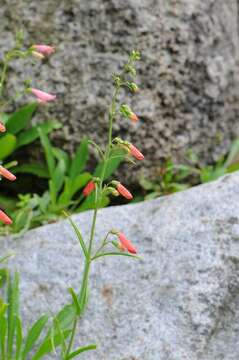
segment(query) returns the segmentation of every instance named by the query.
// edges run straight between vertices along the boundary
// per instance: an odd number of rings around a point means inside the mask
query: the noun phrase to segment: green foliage
[[[145,199],[146,200],[152,199],[160,196],[170,194],[175,192],[184,190],[191,186],[185,181],[193,171],[189,166],[184,166],[176,167],[171,160],[167,160],[163,166],[162,166],[158,172],[155,180],[149,180],[143,177],[139,180],[141,187],[145,190],[146,194],[143,198],[139,198],[136,200],[141,200]]]
[[[232,142],[232,143],[228,153],[220,158],[215,164],[205,166],[200,164],[198,156],[191,151],[188,152],[187,159],[188,164],[180,165],[176,165],[170,160],[166,161],[164,165],[159,170],[156,176],[153,180],[149,180],[142,177],[140,180],[140,184],[146,195],[137,197],[135,201],[140,201],[144,199],[152,199],[161,196],[184,190],[192,186],[213,181],[222,176],[239,170],[239,138]]]
[[[61,358],[65,360],[75,358],[81,353],[87,351],[96,349],[96,345],[90,345],[78,348],[65,357],[66,350],[64,346],[65,340],[71,335],[72,331],[70,324],[67,329],[62,329],[60,323],[56,326],[52,325],[56,322],[57,318],[53,319],[53,324],[49,324],[49,316],[44,315],[37,319],[33,325],[27,330],[25,336],[23,330],[22,321],[20,315],[19,288],[19,276],[16,272],[12,278],[6,269],[5,271],[6,279],[6,301],[0,298],[0,360],[28,360],[26,359],[38,360],[42,359],[48,354],[53,353],[51,352],[57,353],[57,348],[61,349]],[[77,302],[77,297],[72,288],[71,292],[76,302]],[[80,316],[80,309],[76,315]]]
[[[13,222],[12,227],[0,226],[0,233],[5,234],[7,229],[11,229],[12,232],[21,234],[31,228],[33,228],[45,223],[58,221],[56,220],[62,216],[62,211],[66,209],[72,211],[79,212],[95,208],[94,192],[85,198],[82,194],[82,190],[89,181],[94,177],[98,177],[102,170],[103,166],[103,161],[99,162],[93,175],[86,171],[86,167],[89,151],[89,142],[86,138],[82,140],[72,158],[64,151],[52,145],[46,133],[39,126],[38,132],[45,156],[45,164],[25,164],[13,169],[15,173],[30,173],[46,179],[48,179],[48,189],[41,195],[29,193],[25,194],[18,194],[18,200],[13,207],[14,201],[9,199],[5,202],[3,197],[3,202],[11,211]],[[105,179],[109,178],[118,167],[125,156],[125,152],[121,149],[115,148],[111,150],[111,156],[107,163],[105,170]],[[109,197],[106,195],[101,198],[98,206],[103,207],[108,205],[110,201]]]
[[[0,147],[1,151],[0,156],[0,160],[4,160],[11,155],[17,150],[23,146],[30,144],[34,141],[39,137],[38,128],[42,129],[42,131],[46,134],[50,133],[52,130],[57,129],[61,126],[58,122],[54,120],[50,120],[42,124],[35,126],[29,127],[30,122],[37,108],[37,103],[31,103],[22,107],[12,114],[10,116],[6,114],[1,114],[1,120],[5,125],[7,132],[0,134]]]

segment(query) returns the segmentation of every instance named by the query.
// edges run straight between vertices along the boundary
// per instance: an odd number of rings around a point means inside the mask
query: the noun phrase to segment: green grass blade
[[[66,330],[61,333],[58,333],[49,337],[43,341],[39,348],[31,360],[38,360],[42,358],[47,354],[48,354],[54,350],[54,348],[58,346],[62,343],[63,339],[67,338],[70,334],[71,332],[70,330]]]
[[[16,136],[10,133],[9,133],[4,134],[0,139],[0,147],[1,151],[0,156],[0,160],[2,160],[12,154],[16,147],[17,140]]]
[[[55,159],[53,153],[53,148],[51,144],[47,135],[43,132],[41,128],[38,128],[39,137],[45,153],[45,156],[49,171],[51,178],[55,177],[54,176],[55,170]]]
[[[54,130],[54,129],[58,129],[62,126],[58,121],[54,120],[50,120],[43,123],[33,127],[20,133],[17,139],[17,148],[27,145],[31,143],[37,139],[39,137],[38,128],[41,128],[44,133],[47,134]]]
[[[70,288],[68,289],[70,294],[71,294],[72,299],[75,306],[77,315],[79,316],[81,313],[81,309],[79,301],[77,296],[73,288]]]
[[[0,315],[0,356],[1,354],[0,359],[5,359],[6,351],[6,344],[7,326],[7,322],[6,318],[2,315],[1,317]]]
[[[93,344],[91,345],[90,345],[79,348],[73,352],[68,355],[66,359],[67,360],[73,359],[74,358],[78,355],[84,352],[92,350],[94,350],[98,347],[94,344]]]
[[[16,351],[15,360],[19,360],[21,359],[20,354],[21,356],[22,343],[23,339],[22,326],[21,319],[18,317],[16,317],[16,348],[15,353]]]
[[[48,321],[48,316],[46,315],[44,315],[38,319],[31,328],[28,333],[26,338],[25,345],[23,349],[22,356],[22,360],[25,360],[27,355],[32,349],[36,342],[39,338],[41,334],[43,329]]]
[[[7,122],[6,127],[9,133],[16,134],[27,126],[31,119],[37,107],[37,103],[32,103],[22,107],[10,116],[10,117]]]
[[[80,145],[76,151],[76,153],[72,161],[69,173],[69,176],[72,180],[83,171],[86,165],[86,163],[88,159],[88,138],[87,140],[86,138],[82,140]]]
[[[8,301],[7,316],[8,320],[7,329],[7,355],[9,359],[11,359],[13,355],[14,340],[16,331],[16,320],[18,316],[19,298],[19,277],[18,273],[15,273],[13,279],[13,280],[9,278],[8,283]]]
[[[84,241],[81,233],[77,225],[76,224],[66,212],[63,213],[67,216],[67,217],[76,234],[78,239],[83,252],[86,258],[88,257],[88,252]]]

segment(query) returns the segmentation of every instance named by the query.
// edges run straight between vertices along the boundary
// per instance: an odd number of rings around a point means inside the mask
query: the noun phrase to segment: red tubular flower
[[[0,132],[5,132],[6,130],[6,129],[3,123],[0,122]]]
[[[133,197],[131,193],[130,193],[128,189],[126,189],[119,181],[116,186],[117,191],[124,197],[129,200],[131,200]]]
[[[132,112],[129,117],[131,120],[131,121],[136,122],[139,120],[138,116],[134,113]]]
[[[85,197],[89,196],[89,195],[95,188],[95,183],[92,181],[90,181],[85,187],[83,190],[83,194]]]
[[[130,253],[135,254],[137,253],[137,250],[133,245],[130,240],[126,238],[126,237],[123,233],[119,232],[117,235],[120,242],[120,245],[122,250],[126,250]]]
[[[8,225],[12,224],[12,220],[1,210],[0,211],[0,221],[1,221]]]
[[[0,166],[0,176],[2,176],[11,181],[14,181],[16,178],[16,176],[2,166]]]
[[[129,145],[130,154],[136,158],[138,160],[144,160],[144,155],[132,144]]]

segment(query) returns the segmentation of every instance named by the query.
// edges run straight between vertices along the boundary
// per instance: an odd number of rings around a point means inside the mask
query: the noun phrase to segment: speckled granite
[[[86,314],[79,328],[78,344],[98,343],[98,351],[82,355],[82,359],[95,360],[238,360],[239,354],[239,173],[224,177],[218,181],[191,189],[168,197],[133,205],[106,208],[100,211],[97,227],[97,239],[102,238],[108,229],[117,227],[125,232],[138,248],[143,259],[139,261],[123,258],[109,258],[95,263],[91,275],[90,300]],[[1,238],[1,252],[13,251],[17,254],[10,264],[20,270],[22,294],[21,298],[23,316],[26,325],[43,312],[55,311],[66,303],[68,286],[79,289],[79,279],[83,265],[77,241],[71,228],[66,220],[56,224],[45,226],[29,232],[19,239]],[[88,236],[92,212],[74,216],[84,234]]]
[[[64,128],[55,135],[56,142],[71,150],[83,135],[88,135],[101,144],[106,138],[106,119],[105,114],[112,91],[109,81],[111,73],[116,71],[125,60],[130,50],[137,47],[142,53],[142,61],[139,65],[138,81],[142,91],[129,101],[141,119],[140,123],[134,127],[124,120],[118,122],[114,129],[116,133],[138,145],[147,156],[145,172],[149,175],[157,171],[159,160],[166,156],[182,159],[188,148],[193,149],[203,161],[215,158],[227,150],[231,139],[239,134],[238,123],[239,107],[238,94],[238,38],[237,23],[238,17],[237,0],[226,1],[222,0],[106,0],[0,0],[0,53],[12,44],[12,32],[21,28],[26,32],[26,44],[47,42],[56,45],[57,51],[44,66],[36,65],[33,71],[30,66],[24,67],[25,77],[21,61],[16,64],[16,73],[11,82],[14,90],[18,81],[33,76],[33,86],[57,93],[59,101],[41,111],[64,122]],[[141,170],[140,166],[134,174],[124,171],[128,182],[135,181]],[[46,118],[42,113],[39,120]]]

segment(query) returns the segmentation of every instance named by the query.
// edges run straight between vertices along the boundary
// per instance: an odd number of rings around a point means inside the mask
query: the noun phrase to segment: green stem
[[[95,229],[97,216],[98,208],[98,186],[96,186],[95,197],[95,208],[94,210],[92,224],[91,228],[90,239],[89,244],[88,251],[89,261],[91,258],[91,254],[93,241],[95,233]]]
[[[73,326],[72,330],[71,335],[68,346],[65,356],[65,360],[66,360],[69,355],[73,344],[76,331],[78,319],[77,315],[74,320]]]
[[[110,108],[109,117],[109,127],[108,142],[105,153],[104,158],[104,163],[100,179],[100,192],[102,192],[103,183],[105,175],[107,164],[109,159],[112,142],[112,141],[113,121],[115,116],[116,105],[116,101],[119,91],[120,87],[118,86],[116,86],[114,94],[112,99],[112,103]]]
[[[90,269],[90,265],[91,261],[89,258],[86,258],[85,262],[85,266],[84,271],[83,278],[81,286],[80,294],[79,299],[80,297],[80,307],[82,310],[83,311],[84,310],[83,305],[84,303],[87,290],[89,273]],[[69,355],[71,351],[72,345],[73,347],[76,332],[77,326],[79,319],[79,317],[76,313],[75,318],[73,324],[71,335],[65,355],[64,359],[66,360]]]
[[[109,151],[111,147],[112,142],[112,138],[113,122],[115,116],[116,106],[116,102],[119,91],[119,86],[116,86],[114,94],[112,100],[111,108],[109,116],[109,131],[108,142],[108,146],[107,150]]]
[[[80,306],[83,312],[84,306],[88,283],[88,279],[89,277],[92,253],[93,240],[94,240],[96,224],[98,209],[99,200],[101,197],[103,185],[107,163],[109,159],[112,142],[112,138],[113,122],[115,115],[116,101],[119,90],[119,88],[117,85],[112,99],[112,103],[110,108],[109,119],[109,128],[108,143],[104,155],[104,163],[102,171],[100,178],[100,184],[96,186],[95,197],[95,208],[93,214],[92,224],[91,228],[89,244],[88,249],[88,255],[85,260],[85,265],[82,283],[80,293]],[[76,315],[74,321],[72,329],[71,335],[65,356],[65,360],[69,355],[74,342],[78,321],[80,317]]]
[[[3,92],[4,85],[6,78],[7,71],[8,67],[8,62],[5,60],[3,63],[3,67],[1,75],[0,86],[0,96],[2,96]]]

